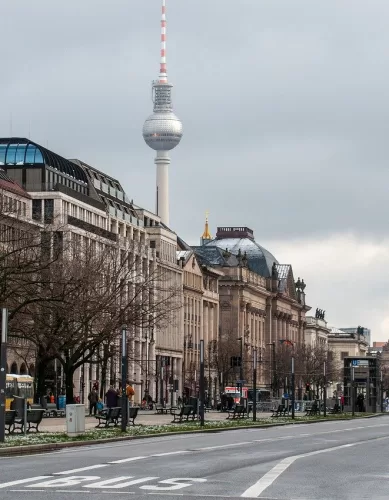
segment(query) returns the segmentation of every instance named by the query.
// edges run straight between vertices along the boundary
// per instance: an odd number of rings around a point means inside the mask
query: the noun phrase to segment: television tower
[[[161,55],[159,79],[153,82],[152,89],[152,97],[154,105],[153,114],[146,119],[143,128],[143,137],[148,146],[157,151],[155,161],[157,173],[156,180],[156,213],[165,225],[169,226],[169,188],[168,169],[170,162],[169,152],[179,144],[182,137],[182,124],[178,117],[173,113],[171,94],[173,86],[168,82],[166,60],[166,0],[162,0],[161,39]]]

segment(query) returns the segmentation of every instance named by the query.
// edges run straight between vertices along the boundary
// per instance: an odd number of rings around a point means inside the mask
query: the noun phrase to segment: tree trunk
[[[101,368],[101,378],[100,393],[100,397],[103,401],[105,388],[106,387],[107,369],[107,364],[108,360],[104,357],[102,361]]]
[[[46,394],[46,384],[45,382],[47,369],[49,362],[52,358],[48,358],[45,354],[45,350],[43,348],[39,348],[37,353],[35,370],[36,384],[35,402],[40,404],[40,398]]]
[[[73,404],[74,402],[74,391],[73,382],[74,370],[75,372],[73,365],[64,365],[63,369],[64,371],[65,380],[66,394],[66,404]]]

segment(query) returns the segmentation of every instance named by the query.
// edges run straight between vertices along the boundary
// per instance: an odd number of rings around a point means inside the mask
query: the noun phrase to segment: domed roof
[[[182,124],[178,117],[172,112],[165,112],[163,113],[155,113],[148,117],[143,126],[143,137],[148,146],[157,151],[167,151],[173,149],[180,143],[183,134],[183,130]]]
[[[206,246],[215,246],[224,250],[227,250],[234,255],[238,255],[240,250],[242,257],[246,254],[249,269],[264,277],[270,277],[272,273],[272,269],[273,263],[279,264],[277,260],[268,250],[264,248],[255,241],[253,231],[245,227],[219,227],[215,239],[207,243]]]

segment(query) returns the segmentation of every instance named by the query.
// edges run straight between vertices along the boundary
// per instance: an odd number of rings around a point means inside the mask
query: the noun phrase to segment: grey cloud
[[[184,122],[184,139],[172,154],[171,179],[171,218],[174,229],[190,242],[197,242],[202,230],[205,209],[210,211],[211,225],[244,224],[253,227],[259,241],[300,237],[315,238],[351,230],[362,238],[385,236],[389,175],[387,164],[387,125],[389,118],[388,2],[384,0],[329,0],[320,3],[309,0],[196,0],[168,0],[168,71],[175,88],[175,111]],[[118,177],[138,204],[154,209],[154,175],[153,152],[145,146],[141,133],[143,122],[151,111],[150,81],[158,75],[160,0],[69,0],[65,3],[43,0],[16,0],[2,4],[2,41],[0,55],[2,61],[0,135],[9,135],[11,112],[13,135],[28,135],[66,157],[77,157]]]

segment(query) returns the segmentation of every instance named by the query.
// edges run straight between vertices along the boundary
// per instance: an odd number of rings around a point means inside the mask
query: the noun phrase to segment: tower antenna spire
[[[166,15],[166,0],[162,0],[162,6],[161,29],[161,53],[160,68],[160,72],[159,79],[160,83],[167,83],[167,76],[166,53],[166,30],[167,26]]]
[[[153,82],[153,114],[148,117],[145,122],[143,128],[143,137],[147,145],[151,148],[156,151],[156,156],[155,161],[157,173],[156,186],[156,213],[161,219],[162,223],[169,227],[169,178],[168,174],[170,162],[169,151],[175,148],[180,142],[183,134],[181,120],[173,113],[172,98],[172,85],[168,82],[166,60],[166,0],[162,0],[161,37],[161,48],[160,71],[158,80]]]

